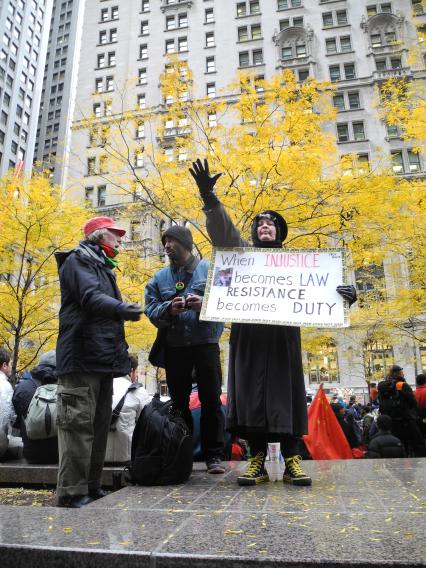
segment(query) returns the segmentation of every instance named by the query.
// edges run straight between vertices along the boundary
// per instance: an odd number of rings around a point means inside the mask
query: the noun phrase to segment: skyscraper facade
[[[53,0],[6,0],[0,3],[0,171],[1,176],[11,168],[30,170],[32,166],[44,67],[48,40],[48,32]]]
[[[41,167],[51,171],[54,183],[61,184],[63,176],[66,170],[64,156],[69,149],[72,117],[74,110],[76,82],[79,63],[79,52],[84,12],[84,0],[54,0],[49,31],[49,38],[43,77],[43,84],[36,139],[35,145],[34,158]]]

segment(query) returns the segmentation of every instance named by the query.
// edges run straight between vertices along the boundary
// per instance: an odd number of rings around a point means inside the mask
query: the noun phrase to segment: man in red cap
[[[126,375],[131,368],[124,331],[124,320],[138,321],[143,310],[139,305],[123,302],[113,270],[117,265],[118,248],[126,231],[108,217],[94,217],[85,223],[83,230],[85,238],[74,250],[56,253],[61,291],[61,306],[59,316],[59,332],[56,349],[58,384],[58,400],[57,404],[59,464],[57,488],[58,506],[78,508],[105,495],[101,487],[101,477],[111,416],[113,384],[113,378]]]

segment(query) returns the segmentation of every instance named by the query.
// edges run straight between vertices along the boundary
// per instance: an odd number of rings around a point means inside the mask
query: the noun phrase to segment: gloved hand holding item
[[[348,301],[349,305],[350,306],[357,301],[357,295],[355,287],[351,285],[340,285],[336,287],[336,291],[346,300]]]
[[[125,320],[135,321],[139,321],[143,312],[143,308],[139,305],[134,303],[123,303],[120,312],[121,317]]]
[[[199,189],[200,195],[203,200],[205,205],[209,207],[212,207],[218,203],[218,199],[213,192],[213,189],[217,180],[222,174],[220,173],[213,176],[210,175],[208,161],[204,158],[204,166],[199,158],[192,165],[194,166],[188,170],[196,182]]]

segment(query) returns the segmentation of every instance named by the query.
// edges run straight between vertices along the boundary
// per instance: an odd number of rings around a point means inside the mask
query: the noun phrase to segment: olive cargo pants
[[[59,377],[58,382],[57,416],[59,461],[57,487],[57,497],[80,495],[87,495],[89,490],[100,488],[108,434],[111,418],[112,406],[113,381],[112,376],[90,374],[73,374]]]

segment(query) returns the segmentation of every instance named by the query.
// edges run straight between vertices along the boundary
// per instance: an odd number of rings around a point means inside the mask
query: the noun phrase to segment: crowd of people
[[[145,289],[145,307],[123,301],[115,277],[120,246],[126,231],[108,217],[95,217],[84,223],[84,238],[73,250],[56,253],[61,293],[61,302],[56,350],[42,354],[37,364],[13,389],[9,382],[11,354],[0,348],[0,455],[6,455],[10,427],[19,428],[23,443],[23,454],[29,463],[58,463],[57,504],[61,507],[79,508],[106,495],[101,486],[103,463],[127,463],[130,459],[131,436],[137,419],[150,398],[144,388],[137,383],[137,360],[129,355],[124,330],[124,321],[138,321],[144,313],[159,331],[150,354],[150,362],[165,368],[167,385],[174,405],[181,413],[192,432],[194,427],[190,404],[191,391],[196,384],[200,405],[199,446],[209,474],[223,474],[225,430],[234,438],[246,439],[251,455],[250,463],[237,479],[239,485],[254,485],[269,481],[266,462],[268,442],[280,442],[285,465],[283,482],[298,486],[310,485],[312,481],[302,468],[303,435],[307,434],[308,419],[299,327],[234,322],[231,327],[225,419],[221,397],[222,376],[219,343],[224,324],[200,320],[209,263],[193,255],[193,238],[188,228],[174,224],[163,233],[162,241],[169,263],[152,277]],[[366,447],[366,457],[425,456],[426,402],[426,375],[418,375],[415,394],[406,382],[401,367],[394,365],[387,380],[389,396],[370,388],[371,404],[363,407],[352,397],[347,404],[335,398],[331,406],[351,448]],[[220,174],[210,175],[208,163],[197,160],[190,170],[204,205],[207,231],[214,246],[281,248],[288,232],[286,220],[276,211],[267,210],[254,215],[250,244],[242,237],[213,191]],[[350,306],[357,300],[354,286],[342,284],[335,289]],[[43,424],[35,435],[34,424],[37,416],[43,416]],[[226,285],[226,274],[218,274],[216,285]]]
[[[403,457],[411,456],[420,457],[426,457],[426,447],[425,443],[426,433],[426,375],[422,373],[416,376],[416,387],[414,391],[406,381],[403,370],[399,365],[393,365],[384,379],[376,388],[376,384],[370,384],[370,403],[365,405],[357,402],[354,395],[350,397],[348,403],[336,395],[331,400],[332,409],[351,449],[358,448],[363,452],[359,455],[372,458]]]

